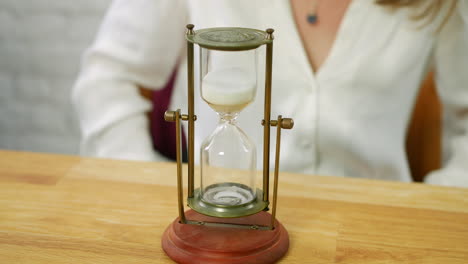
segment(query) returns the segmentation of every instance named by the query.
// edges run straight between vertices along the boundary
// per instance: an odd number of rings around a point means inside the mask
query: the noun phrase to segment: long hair
[[[424,21],[424,24],[428,24],[436,18],[443,10],[444,14],[442,14],[444,17],[438,28],[438,32],[442,28],[454,11],[457,5],[458,0],[376,0],[377,4],[393,9],[398,8],[413,8],[414,12],[411,17],[414,20],[420,21]]]

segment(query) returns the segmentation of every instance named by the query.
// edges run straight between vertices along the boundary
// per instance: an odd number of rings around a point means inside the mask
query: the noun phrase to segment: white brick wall
[[[8,149],[66,153],[78,153],[79,133],[78,124],[73,110],[70,103],[70,90],[78,73],[81,53],[92,41],[101,20],[111,0],[36,0],[32,1],[10,0],[0,0],[0,149]]]

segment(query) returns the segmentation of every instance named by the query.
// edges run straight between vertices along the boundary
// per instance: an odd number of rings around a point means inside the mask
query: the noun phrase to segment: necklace
[[[318,10],[319,0],[312,0],[311,3],[311,7],[308,14],[307,15],[307,19],[308,23],[313,25],[318,23],[318,16],[317,12]]]

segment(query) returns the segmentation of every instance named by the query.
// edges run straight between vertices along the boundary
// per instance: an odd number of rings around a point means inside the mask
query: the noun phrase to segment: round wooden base
[[[275,230],[263,230],[243,229],[228,227],[217,227],[198,225],[180,224],[178,217],[166,230],[162,238],[162,245],[163,249],[169,257],[178,263],[184,264],[202,263],[206,264],[217,263],[243,264],[252,263],[260,264],[263,263],[274,263],[284,256],[288,249],[289,245],[289,240],[287,231],[277,220]],[[240,218],[216,218],[202,215],[190,209],[186,214],[187,219],[196,221],[217,222],[257,225],[268,225],[270,221],[271,215],[263,211],[257,214]]]

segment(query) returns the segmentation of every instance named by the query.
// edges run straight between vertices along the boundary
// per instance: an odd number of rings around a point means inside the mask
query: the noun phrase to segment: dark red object
[[[166,122],[164,119],[164,113],[168,109],[174,87],[177,72],[175,69],[169,80],[166,84],[163,89],[153,92],[152,96],[153,110],[151,113],[150,131],[152,136],[153,148],[165,156],[173,160],[176,160],[176,128],[174,122]],[[186,140],[185,136],[182,137],[183,149],[183,162],[187,161]]]
[[[167,255],[178,263],[185,264],[203,263],[204,264],[226,263],[233,264],[245,264],[254,263],[258,264],[269,263],[274,263],[285,255],[289,246],[289,241],[288,234],[285,228],[276,220],[276,229],[264,231],[249,229],[243,229],[228,227],[214,227],[199,225],[180,224],[178,217],[166,230],[162,238],[162,246]],[[268,225],[272,216],[268,213],[263,211],[257,214],[240,218],[225,218],[221,219],[202,215],[190,209],[186,214],[187,219],[196,221],[217,222],[257,225]]]

